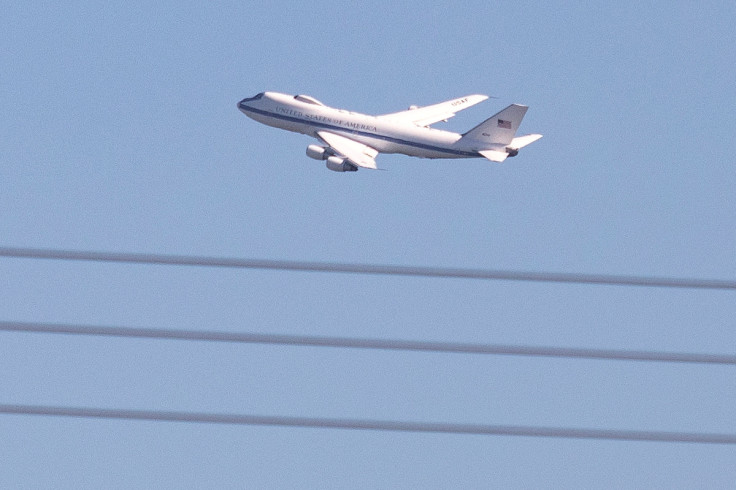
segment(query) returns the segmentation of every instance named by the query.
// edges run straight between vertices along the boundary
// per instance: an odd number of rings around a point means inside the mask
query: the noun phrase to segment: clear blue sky
[[[0,24],[0,245],[131,252],[736,279],[736,4],[729,2],[502,3],[376,2],[357,7],[341,2],[162,2],[105,5],[93,2],[19,2],[5,5]],[[644,430],[736,432],[736,372],[730,367],[449,355],[109,339],[0,332],[0,403],[9,403]],[[0,319],[170,328],[723,353],[736,352],[736,296],[731,292],[352,276],[0,259]],[[736,481],[736,449],[726,446],[408,434],[70,419],[0,415],[0,488],[489,488],[732,487]],[[329,105],[377,115],[477,92],[497,96],[439,126],[462,132],[512,102],[531,106],[520,130],[546,135],[501,166],[483,160],[431,161],[386,154],[377,159],[386,172],[332,173],[303,153],[310,139],[257,124],[236,110],[236,101],[264,90],[310,94]]]

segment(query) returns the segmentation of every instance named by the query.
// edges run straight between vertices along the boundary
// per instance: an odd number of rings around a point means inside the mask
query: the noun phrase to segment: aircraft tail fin
[[[527,106],[512,104],[493,116],[464,134],[461,139],[471,141],[478,146],[485,148],[492,148],[496,146],[505,146],[511,143],[528,108]]]
[[[530,144],[542,137],[539,133],[515,137],[517,131],[528,108],[527,106],[512,104],[503,110],[464,134],[458,143],[471,150],[477,151],[479,155],[495,162],[503,162],[508,156],[516,156],[521,148]]]

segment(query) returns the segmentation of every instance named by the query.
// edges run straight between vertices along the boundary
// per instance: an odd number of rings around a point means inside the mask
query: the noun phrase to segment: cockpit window
[[[262,92],[260,93],[259,93],[253,97],[243,99],[242,103],[243,102],[245,102],[257,100],[263,97],[264,93]]]
[[[299,101],[311,104],[322,106],[324,106],[324,104],[317,100],[312,97],[305,95],[297,95],[293,98]]]

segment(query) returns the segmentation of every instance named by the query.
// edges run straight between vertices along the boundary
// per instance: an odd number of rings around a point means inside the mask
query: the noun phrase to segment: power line
[[[103,262],[161,265],[170,265],[273,270],[406,276],[436,278],[448,278],[566,283],[677,288],[736,290],[736,281],[729,280],[595,274],[542,272],[461,268],[425,267],[367,264],[232,258],[220,257],[134,253],[124,253],[25,248],[0,247],[0,257]]]
[[[0,410],[4,414],[130,420],[164,422],[178,422],[301,428],[342,429],[426,433],[538,437],[555,438],[661,442],[676,443],[736,444],[736,434],[715,433],[590,429],[530,426],[444,423],[330,418],[299,417],[171,411],[111,409],[53,406],[2,404]]]
[[[602,349],[553,347],[520,345],[487,344],[431,341],[392,340],[323,336],[290,335],[192,330],[97,326],[20,322],[0,322],[0,331],[139,338],[238,343],[329,347],[432,352],[446,353],[500,355],[617,360],[736,365],[736,355]]]

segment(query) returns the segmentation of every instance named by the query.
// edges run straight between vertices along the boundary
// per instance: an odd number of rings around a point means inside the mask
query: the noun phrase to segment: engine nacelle
[[[357,171],[357,167],[351,164],[344,159],[333,155],[327,158],[326,167],[330,170],[337,172],[348,172]]]
[[[306,153],[308,157],[318,160],[323,160],[327,159],[329,155],[326,153],[326,148],[318,145],[309,145],[306,150]]]

